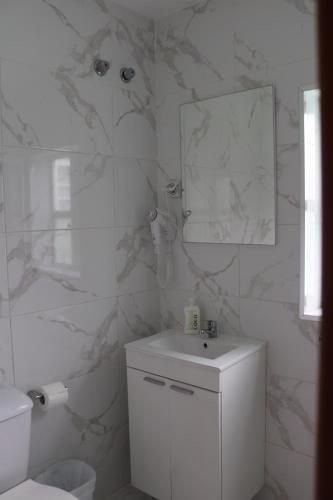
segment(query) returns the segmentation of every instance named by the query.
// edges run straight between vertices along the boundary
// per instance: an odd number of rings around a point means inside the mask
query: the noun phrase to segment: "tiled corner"
[[[8,286],[7,265],[6,242],[6,235],[0,233],[0,317],[8,316],[9,312],[9,295]]]
[[[135,226],[137,227],[116,228],[116,274],[118,287],[120,294],[132,293],[147,290],[153,289],[157,287],[156,274],[156,266],[154,252],[150,234],[150,230],[148,226]]]
[[[115,209],[116,213],[115,220],[117,226],[133,226],[146,225],[149,211],[158,204],[157,195],[158,197],[157,186],[157,167],[155,162],[146,160],[122,158],[114,158],[115,172],[115,183],[116,187],[115,194]]]
[[[230,9],[229,2],[221,2],[215,0],[203,3],[200,7],[194,6],[183,10],[162,20],[157,23],[156,43],[157,63],[157,87],[159,96],[164,96],[170,92],[201,87],[219,82],[233,75],[234,66],[233,57],[233,36],[232,25],[228,20]]]
[[[157,155],[156,143],[157,145],[156,127],[155,104],[154,97],[146,93],[115,86],[113,90],[113,129],[114,151],[116,156],[140,158],[143,159],[155,159]]]

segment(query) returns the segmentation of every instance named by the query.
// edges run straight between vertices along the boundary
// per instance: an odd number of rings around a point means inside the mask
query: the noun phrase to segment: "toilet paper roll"
[[[48,385],[42,386],[37,391],[43,396],[38,399],[38,405],[44,412],[51,410],[51,409],[65,404],[68,400],[68,388],[64,386],[64,384],[60,382],[56,382]]]

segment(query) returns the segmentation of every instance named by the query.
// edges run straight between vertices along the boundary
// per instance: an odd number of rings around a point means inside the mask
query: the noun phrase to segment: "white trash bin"
[[[91,466],[79,460],[73,459],[58,463],[50,467],[44,472],[37,476],[36,481],[41,484],[55,487],[67,491],[80,500],[93,500],[96,481],[96,472]]]

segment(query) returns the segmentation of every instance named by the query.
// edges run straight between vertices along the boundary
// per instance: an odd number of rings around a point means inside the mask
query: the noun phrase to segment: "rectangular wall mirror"
[[[276,237],[275,164],[274,90],[272,86],[260,88],[187,104],[181,106],[181,140],[184,224],[183,229],[183,238],[185,242],[229,243],[274,245]]]

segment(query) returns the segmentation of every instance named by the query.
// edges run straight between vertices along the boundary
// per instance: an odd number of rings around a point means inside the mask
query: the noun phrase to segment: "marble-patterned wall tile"
[[[103,500],[130,481],[128,429],[118,334],[119,325],[124,343],[126,335],[146,326],[148,331],[159,330],[159,301],[151,239],[148,229],[137,226],[145,221],[146,210],[157,203],[157,170],[154,162],[136,162],[136,158],[155,159],[156,153],[154,22],[107,0],[30,0],[29,5],[19,0],[4,0],[1,4],[0,35],[1,94],[3,153],[6,193],[2,193],[2,167],[0,171],[0,234],[0,260],[0,317],[11,314],[12,332],[8,318],[0,318],[0,384],[13,384],[15,375],[18,388],[25,389],[61,379],[69,386],[70,399],[66,406],[46,415],[33,410],[30,476],[34,475],[56,461],[76,457],[90,463],[97,471],[96,500]],[[97,56],[109,60],[112,66],[104,79],[96,76],[91,65]],[[128,86],[120,81],[119,74],[121,66],[132,66],[136,72],[135,78]],[[133,160],[118,160],[119,197],[115,201],[114,153],[130,156]],[[124,297],[118,302],[115,295],[144,289],[156,291]],[[119,224],[131,226],[115,234],[115,207],[120,215]],[[55,167],[66,160],[57,185]],[[13,362],[11,334],[15,351],[15,373],[12,368]],[[7,264],[9,268],[10,310],[8,296]],[[118,308],[121,304],[122,317],[118,322]],[[115,265],[117,260],[118,282]]]
[[[117,331],[117,306],[116,299],[106,299],[92,302],[66,308],[39,312],[12,318],[13,346],[15,361],[15,375],[16,383],[22,388],[31,388],[63,379],[67,380],[91,373],[108,364],[116,362],[119,351]]]
[[[157,166],[155,162],[145,160],[121,158],[114,158],[115,172],[115,221],[117,226],[129,226],[146,225],[148,220],[148,212],[158,204],[157,179]]]
[[[231,1],[206,0],[157,22],[156,44],[157,62],[157,83],[158,95],[162,96],[175,91],[200,87],[218,82],[233,75],[233,37],[232,24],[229,19],[230,10],[233,6]]]
[[[165,95],[158,95],[157,100],[156,109],[158,136],[158,156],[160,161],[172,159],[179,159],[181,149],[180,138],[181,134],[180,129],[180,111],[182,105],[196,101],[227,94],[233,92],[234,86],[234,79],[232,77],[221,80],[217,83],[208,85],[197,86],[195,90],[191,89],[182,90],[180,89],[175,92],[170,92]],[[159,92],[159,87],[156,91]]]
[[[300,220],[300,170],[301,166],[299,152],[299,145],[295,143],[277,147],[277,216],[278,224],[299,224]]]
[[[97,469],[108,456],[109,473],[113,480],[109,485],[110,489],[118,487],[117,480],[113,475],[111,456],[116,460],[115,447],[118,435],[121,430],[120,419],[120,410],[118,388],[118,363],[109,363],[95,372],[68,381],[64,380],[69,389],[69,399],[66,405],[47,413],[42,412],[37,408],[33,411],[31,445],[30,476],[34,476],[52,463],[69,458],[75,457],[86,461]],[[103,492],[105,497],[108,492]]]
[[[276,83],[277,115],[276,119],[277,123],[277,141],[278,145],[290,144],[298,142],[300,137],[300,118],[299,114],[301,109],[300,104],[300,92],[302,86],[313,85],[319,85],[318,64],[317,59],[307,59],[307,60],[281,67],[274,68],[272,75],[273,79]]]
[[[82,78],[72,74],[64,67],[54,70],[45,70],[36,65],[17,64],[6,60],[1,60],[2,97],[2,117],[3,145],[8,146],[29,146],[52,149],[93,153],[98,152],[108,154],[112,153],[112,99],[110,93],[111,76],[107,75],[103,78],[94,75],[90,78]]]
[[[318,371],[319,337],[320,323],[299,319],[299,309],[297,304],[283,303],[256,300],[240,299],[240,321],[242,334],[267,342],[267,358],[268,366],[273,374],[314,383],[318,383]]]
[[[106,56],[110,51],[110,17],[107,13],[98,7],[98,3],[93,0],[32,0],[25,2],[18,0],[3,0],[1,4],[0,35],[0,57],[22,63],[41,65],[48,68],[65,67],[84,71],[88,70],[94,55]]]
[[[216,320],[218,324],[218,330],[219,334],[236,335],[240,335],[239,312],[239,298],[221,296],[213,294],[195,292],[196,303],[200,306],[201,322],[211,319]],[[161,328],[166,329],[177,327],[183,328],[184,324],[184,308],[188,303],[188,299],[193,295],[193,291],[177,290],[167,289],[169,290],[161,290],[160,294],[161,320]]]
[[[277,239],[277,243],[276,247],[241,246],[240,251],[240,295],[247,298],[298,303],[299,293],[299,226],[278,226]]]
[[[13,364],[12,359],[12,346],[11,339],[10,320],[7,318],[0,318],[0,387],[14,384]]]
[[[241,90],[274,84],[276,95],[277,184],[278,231],[276,247],[264,248],[246,246],[234,247],[240,258],[234,277],[226,281],[222,274],[220,285],[228,288],[222,292],[241,297],[240,302],[240,334],[267,341],[269,371],[267,424],[269,442],[267,456],[267,486],[255,500],[312,500],[314,461],[305,454],[312,455],[314,443],[314,409],[317,386],[319,323],[299,320],[299,207],[300,203],[299,130],[299,107],[300,87],[316,83],[318,79],[315,49],[315,31],[316,17],[314,0],[299,2],[292,0],[237,0],[211,1],[207,0],[157,22],[156,62],[157,70],[157,118],[159,166],[159,188],[171,177],[180,177],[180,150],[179,105]],[[224,297],[219,297],[206,288],[210,276],[202,271],[208,266],[211,271],[223,266],[227,245],[184,245],[178,240],[173,247],[174,275],[169,289],[161,292],[162,327],[181,326],[183,319],[183,303],[196,289],[198,302],[205,293],[219,304],[219,308],[207,308],[211,317],[219,318],[222,330],[230,311]],[[180,221],[180,203],[172,201],[171,206]],[[203,276],[204,287],[193,275]],[[240,291],[238,287],[238,265],[240,266]],[[184,247],[192,257],[191,261],[184,254]],[[204,300],[201,305],[204,315],[207,307]],[[218,48],[223,62],[215,55]],[[237,284],[230,293],[230,283]],[[229,48],[229,32],[233,45]],[[227,23],[231,30],[223,29]],[[191,270],[186,263],[191,262]]]
[[[120,294],[133,293],[141,291],[153,289],[157,287],[156,274],[156,259],[153,248],[150,230],[149,226],[135,226],[137,227],[119,228],[116,229],[116,271],[118,288]]]
[[[306,60],[285,65],[258,71],[251,68],[247,71],[235,76],[235,90],[241,90],[254,88],[266,85],[273,84],[275,88],[276,100],[276,137],[278,145],[283,145],[297,143],[300,137],[299,131],[300,119],[299,114],[300,104],[300,88],[303,86],[318,84],[318,62],[314,59],[306,59]]]
[[[155,159],[157,155],[157,138],[156,133],[155,98],[145,92],[140,92],[136,90],[130,90],[126,88],[116,87],[113,90],[113,137],[114,151],[116,156],[141,158],[142,159]]]
[[[160,324],[160,309],[159,292],[155,290],[150,291],[120,296],[118,299],[118,332],[120,348],[120,394],[121,402],[122,422],[128,424],[128,406],[127,383],[125,344],[147,336],[153,335],[161,331]]]
[[[112,4],[111,6],[112,19],[111,24],[112,64],[113,80],[116,85],[125,88],[130,91],[137,91],[148,96],[154,96],[155,92],[155,27],[152,20],[141,18],[139,15],[134,17],[132,12],[122,8],[118,5]],[[124,67],[134,67],[136,73],[134,79],[130,82],[123,84],[119,78],[119,70]]]
[[[180,162],[181,152],[181,141],[180,118],[180,108],[182,104],[194,101],[195,98],[190,90],[180,90],[177,92],[171,92],[165,95],[158,96],[156,104],[157,131],[158,149],[158,155],[159,161],[172,160],[176,159]]]
[[[77,304],[95,299],[116,296],[116,281],[113,254],[115,246],[115,229],[82,229],[75,230],[11,233],[7,235],[8,252],[7,252],[10,295],[10,301],[11,313],[14,315]]]
[[[14,148],[5,148],[3,156],[3,166],[6,196],[5,210],[6,214],[6,231],[17,231],[103,227],[110,227],[114,225],[114,176],[112,158],[97,154],[92,156],[83,154],[76,154],[36,149]]]
[[[235,74],[241,74],[250,69],[262,70],[298,61],[316,56],[316,5],[314,0],[299,2],[292,0],[243,0],[235,4],[234,19],[234,42]]]
[[[277,446],[271,445],[267,445],[266,454],[266,486],[253,500],[314,500],[315,472],[315,462],[313,458],[298,454]]]
[[[216,295],[239,296],[239,253],[237,245],[189,244],[177,240],[173,246],[173,266],[172,277],[168,287],[174,289],[198,291]]]
[[[0,317],[7,316],[9,313],[9,296],[8,283],[7,268],[6,245],[6,234],[0,234]]]
[[[94,58],[101,57],[110,61],[112,65],[108,78],[119,85],[120,81],[119,76],[120,68],[125,65],[134,67],[136,71],[135,82],[126,87],[133,89],[144,89],[152,96],[154,89],[154,27],[152,21],[121,7],[108,0],[39,0],[33,0],[27,5],[18,0],[5,0],[2,5],[2,15],[0,21],[0,57],[25,64],[37,64],[54,71],[65,71],[68,77],[76,75],[80,79],[90,79],[94,77],[92,66]],[[38,22],[39,30],[34,29]]]
[[[134,341],[147,336],[153,335],[160,330],[160,325],[159,292],[154,290],[144,292],[134,293],[118,297],[119,307],[119,317],[118,321],[119,335],[119,342],[121,346],[129,342]]]
[[[267,441],[290,450],[305,454],[313,457],[315,455],[316,435],[317,424],[316,426],[317,394],[318,387],[314,384],[273,374],[269,372],[268,374],[266,399],[267,409]]]

